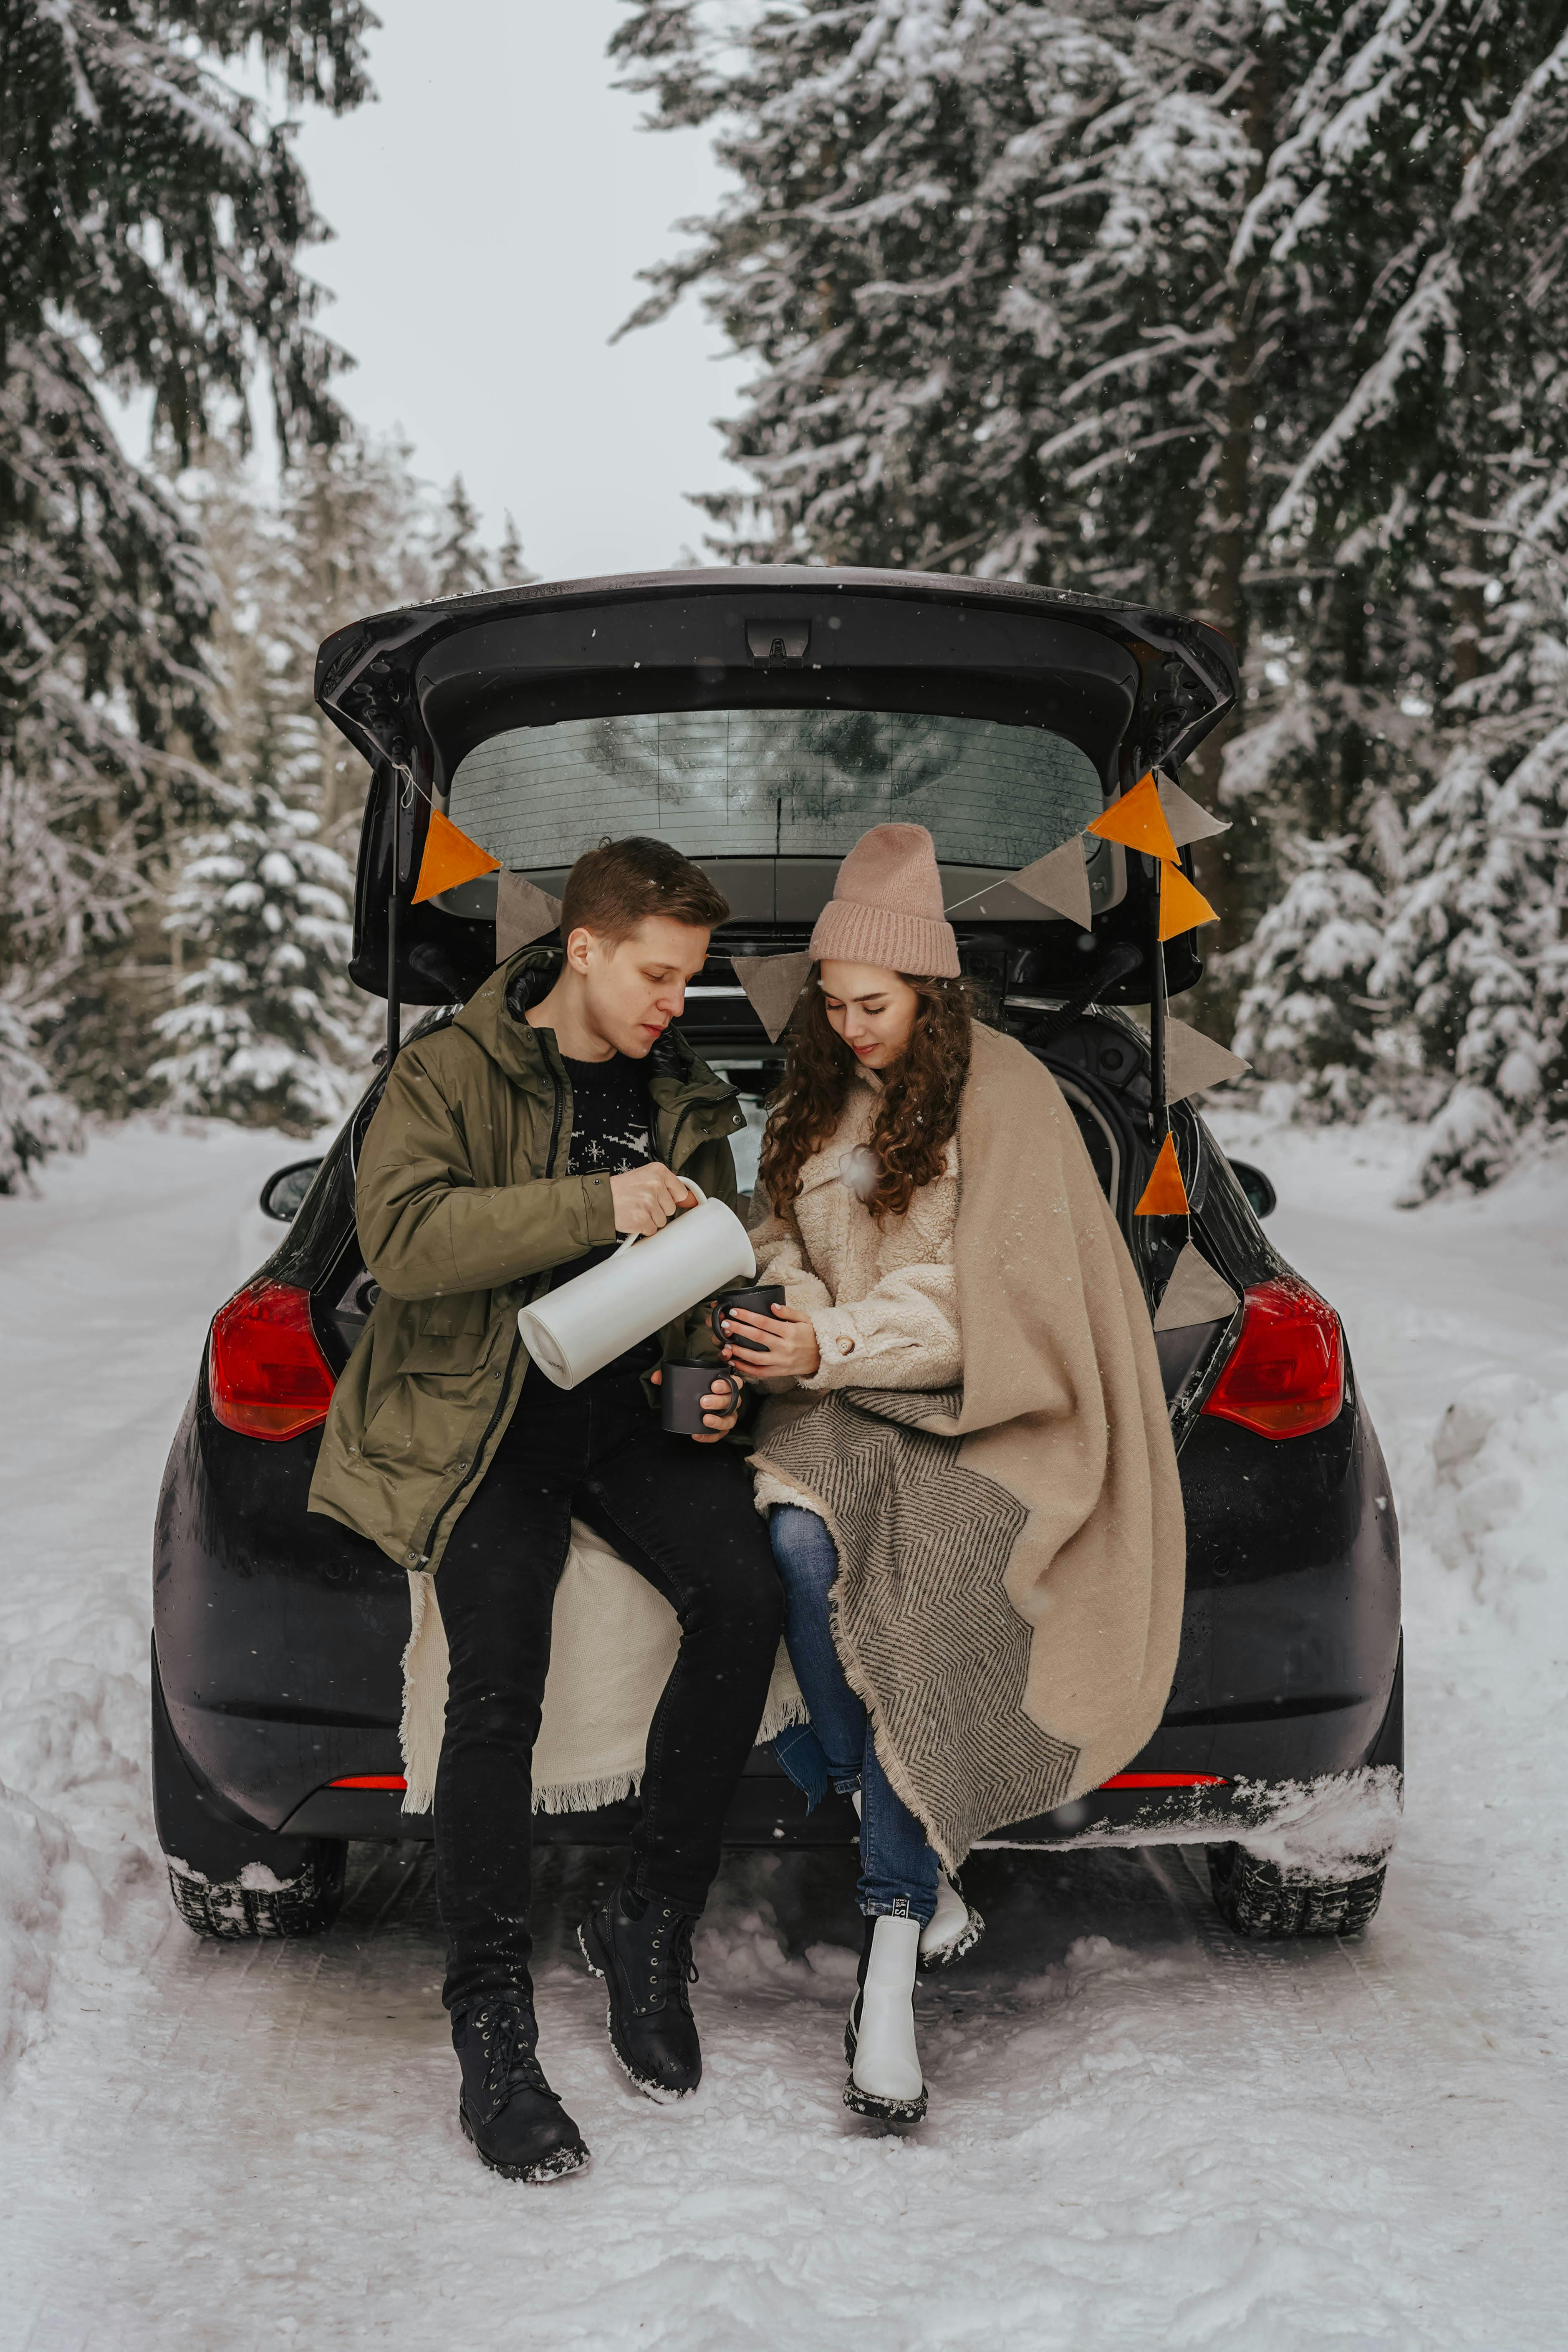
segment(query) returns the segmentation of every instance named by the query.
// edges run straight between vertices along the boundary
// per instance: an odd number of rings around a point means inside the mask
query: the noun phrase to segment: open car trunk
[[[870,824],[901,817],[931,830],[967,971],[1012,997],[1070,995],[1115,945],[1130,950],[1102,1002],[1147,1001],[1154,887],[1152,860],[1096,842],[1089,866],[1094,922],[1089,932],[1012,887],[1007,877],[1078,835],[1098,811],[1156,763],[1173,772],[1235,702],[1235,657],[1215,631],[1179,617],[1004,583],[883,572],[782,568],[722,569],[528,587],[385,614],[341,630],[321,649],[317,699],[373,767],[357,874],[353,976],[365,990],[426,1005],[466,999],[496,963],[495,876],[412,905],[432,808],[441,810],[501,863],[556,895],[574,857],[606,835],[654,832],[697,858],[733,908],[700,987],[724,987],[723,956],[804,944],[846,851]],[[1166,988],[1188,988],[1202,971],[1193,933],[1167,943]],[[736,1039],[755,1025],[743,1002],[710,995],[710,1011],[731,1005]]]

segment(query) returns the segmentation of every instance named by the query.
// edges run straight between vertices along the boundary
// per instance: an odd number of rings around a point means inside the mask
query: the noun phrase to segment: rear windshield
[[[607,835],[652,834],[696,859],[744,856],[842,856],[868,826],[890,820],[920,822],[931,832],[942,864],[1016,868],[1062,845],[1101,811],[1103,794],[1091,760],[1066,739],[1037,728],[920,713],[742,709],[579,719],[500,733],[468,752],[453,776],[447,813],[509,870],[564,867]]]

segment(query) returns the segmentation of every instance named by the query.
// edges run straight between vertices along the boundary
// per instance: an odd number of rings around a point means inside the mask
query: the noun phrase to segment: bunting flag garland
[[[1163,1292],[1152,1325],[1156,1332],[1183,1328],[1198,1324],[1228,1319],[1238,1304],[1237,1295],[1189,1240],[1183,1247]]]
[[[1230,821],[1214,816],[1186,793],[1171,779],[1162,773],[1157,776],[1158,797],[1175,845],[1179,849],[1197,841],[1217,835],[1230,829]]]
[[[1085,828],[1096,835],[1174,865],[1179,855],[1152,771]]]
[[[498,964],[559,928],[563,904],[522,875],[503,871],[499,876],[495,923],[495,952]]]
[[[432,805],[417,884],[411,902],[416,904],[464,883],[499,870],[500,863]]]
[[[1132,1213],[1136,1216],[1177,1216],[1189,1214],[1189,1204],[1177,1158],[1173,1136],[1168,1132],[1162,1144],[1148,1182]]]
[[[1012,886],[1087,931],[1092,929],[1093,910],[1081,835],[1074,836],[1061,846],[1009,877]]]
[[[772,1043],[776,1043],[788,1024],[814,961],[808,951],[795,951],[766,957],[731,956],[731,960],[737,976]]]
[[[1158,940],[1163,944],[1184,931],[1219,919],[1214,908],[1173,862],[1163,864],[1160,877]]]
[[[1245,1072],[1251,1066],[1243,1058],[1185,1023],[1167,1015],[1165,1033],[1166,1104],[1174,1103]]]

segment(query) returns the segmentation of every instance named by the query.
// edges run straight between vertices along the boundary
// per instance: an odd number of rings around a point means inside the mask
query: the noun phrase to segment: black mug
[[[728,1381],[732,1410],[738,1395],[738,1378],[723,1365],[666,1360],[660,1367],[661,1429],[671,1433],[713,1436],[719,1433],[708,1429],[700,1399],[714,1390],[717,1381]]]
[[[740,1308],[762,1317],[770,1317],[773,1306],[785,1304],[785,1291],[782,1286],[764,1285],[726,1293],[713,1301],[710,1310],[710,1324],[716,1340],[721,1348],[728,1340],[755,1352],[765,1352],[766,1343],[754,1329],[741,1326],[731,1334],[726,1335],[721,1327],[723,1318]]]

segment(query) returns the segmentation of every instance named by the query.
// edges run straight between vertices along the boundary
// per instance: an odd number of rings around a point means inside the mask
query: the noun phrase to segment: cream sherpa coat
[[[803,1166],[794,1226],[771,1214],[760,1194],[752,1196],[763,1215],[752,1233],[759,1284],[782,1284],[789,1305],[810,1313],[822,1360],[817,1374],[794,1387],[794,1393],[816,1396],[842,1388],[944,1390],[962,1377],[962,1350],[953,1247],[959,1197],[958,1145],[950,1140],[944,1172],[915,1194],[907,1215],[878,1223],[855,1187],[855,1154],[869,1147],[882,1086],[873,1072],[858,1072],[837,1129],[827,1143]],[[763,1513],[778,1502],[813,1507],[810,1498],[766,1470],[758,1473],[755,1502]]]

